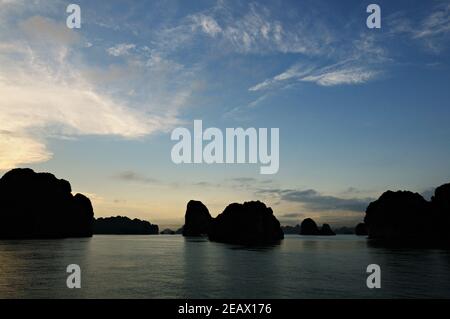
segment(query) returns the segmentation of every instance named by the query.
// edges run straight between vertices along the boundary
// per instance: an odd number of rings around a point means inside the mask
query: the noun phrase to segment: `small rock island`
[[[208,235],[211,226],[212,218],[207,208],[203,203],[199,201],[192,200],[188,202],[185,215],[185,223],[182,229],[183,236],[197,236]]]
[[[300,226],[300,235],[307,235],[309,236],[313,235],[318,236],[332,236],[336,235],[331,228],[329,224],[323,224],[321,229],[320,230],[314,220],[310,218],[305,218],[307,219],[304,219]]]
[[[190,201],[187,206],[183,231],[183,236],[199,236],[206,235],[212,241],[234,244],[249,245],[262,245],[275,243],[285,238],[279,222],[273,214],[272,209],[259,201],[254,201],[246,202],[242,204],[234,203],[227,206],[224,211],[215,218],[212,218],[206,206],[202,203],[198,201]]]
[[[131,219],[127,217],[121,216],[117,216],[115,217],[99,218],[94,221],[94,234],[114,235],[154,235],[159,234],[159,229],[158,225],[151,224],[150,222],[143,220],[135,219]]]

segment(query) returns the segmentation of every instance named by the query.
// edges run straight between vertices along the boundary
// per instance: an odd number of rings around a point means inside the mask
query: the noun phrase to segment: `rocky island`
[[[159,234],[159,230],[158,225],[151,224],[150,222],[143,220],[136,219],[131,219],[127,217],[121,216],[117,216],[115,217],[99,218],[94,221],[94,234],[105,234],[128,235],[154,235]]]
[[[65,238],[70,237],[90,237],[94,233],[92,228],[94,214],[90,199],[81,194],[72,194],[70,182],[60,179],[49,173],[37,173],[27,167],[22,169],[14,169],[4,174],[0,181],[0,238],[5,239]]]
[[[182,232],[183,236],[197,236],[208,235],[211,226],[212,218],[207,208],[203,203],[199,201],[192,200],[188,202],[185,215],[185,223],[182,228]]]
[[[273,214],[272,209],[259,201],[246,202],[242,204],[234,203],[227,206],[224,211],[215,218],[212,218],[207,209],[201,202],[195,201],[190,201],[187,206],[183,236],[199,236],[206,235],[212,241],[222,242],[226,243],[248,245],[261,245],[275,243],[285,238],[279,222]]]
[[[355,228],[355,234],[358,236],[367,236],[368,234],[367,225],[366,227],[365,223],[359,223]]]
[[[300,235],[306,235],[327,236],[332,236],[336,235],[331,228],[329,224],[323,224],[321,229],[320,230],[314,220],[310,218],[305,218],[307,219],[304,219],[300,226]]]
[[[450,246],[450,184],[446,184],[437,188],[430,201],[425,200],[420,194],[407,191],[388,191],[384,193],[375,201],[369,204],[366,210],[364,221],[367,228],[369,239],[387,243],[404,243],[414,245]]]

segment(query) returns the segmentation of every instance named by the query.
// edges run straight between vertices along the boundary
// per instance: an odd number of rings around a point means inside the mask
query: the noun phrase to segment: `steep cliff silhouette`
[[[273,214],[272,209],[259,201],[251,201],[243,204],[235,203],[228,205],[223,212],[216,217],[212,222],[209,234],[209,239],[213,241],[238,244],[266,244],[281,240],[284,236],[279,222]]]
[[[331,228],[329,224],[323,224],[322,228],[320,230],[314,220],[310,218],[307,218],[302,221],[300,228],[300,235],[313,235],[328,236],[332,236],[336,235]]]
[[[396,192],[388,191],[384,193],[375,201],[369,204],[366,210],[364,221],[367,227],[369,238],[389,242],[405,242],[421,244],[427,244],[431,243],[448,245],[450,237],[450,184],[446,184],[437,188],[434,195],[430,201],[426,201],[420,194],[407,191],[398,191]]]
[[[433,229],[440,237],[446,239],[448,244],[450,241],[450,183],[439,186],[435,189],[435,193],[431,200],[431,207],[435,220]]]
[[[60,179],[49,173],[36,173],[31,169],[23,168],[21,169],[14,169],[4,174],[0,181],[0,238],[22,239],[29,238],[54,238],[77,237],[92,237],[93,208],[89,199],[81,194],[72,195],[70,182]]]
[[[197,201],[191,201],[188,203],[185,220],[186,222],[183,228],[183,236],[190,236],[208,235],[208,238],[213,241],[236,244],[252,245],[267,244],[276,242],[284,238],[279,222],[273,214],[272,209],[268,207],[263,203],[259,201],[246,202],[243,204],[234,203],[227,206],[224,211],[215,218],[211,217],[205,205]]]
[[[117,216],[115,217],[99,218],[94,221],[94,234],[106,234],[129,235],[152,235],[159,234],[159,230],[158,225],[154,225],[147,221],[136,219],[131,219],[127,217],[121,216]]]
[[[368,234],[368,232],[367,227],[365,223],[359,223],[355,228],[355,234],[358,236],[367,236]]]
[[[332,236],[336,235],[334,231],[331,228],[329,224],[323,224],[321,229],[320,231],[320,235],[325,236]]]
[[[183,236],[200,236],[207,235],[210,229],[212,218],[207,208],[203,203],[199,201],[192,200],[188,202],[185,215],[185,223],[182,230]]]
[[[314,220],[310,218],[307,218],[303,220],[301,224],[300,234],[303,235],[319,235],[319,230]]]

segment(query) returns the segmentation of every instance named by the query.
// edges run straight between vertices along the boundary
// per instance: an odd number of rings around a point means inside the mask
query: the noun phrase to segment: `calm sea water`
[[[210,242],[205,239],[186,239],[181,236],[160,235],[156,236],[96,236],[86,239],[45,240],[33,241],[0,241],[0,298],[236,298],[400,298],[431,297],[450,298],[450,252],[443,250],[413,250],[376,248],[368,246],[365,239],[354,236],[318,237],[304,237],[290,234],[280,245],[262,249],[246,249],[242,247]],[[366,285],[366,266],[373,263],[380,264],[382,272],[382,289],[368,289]],[[70,264],[79,264],[82,270],[82,289],[68,289],[66,285],[66,267]]]

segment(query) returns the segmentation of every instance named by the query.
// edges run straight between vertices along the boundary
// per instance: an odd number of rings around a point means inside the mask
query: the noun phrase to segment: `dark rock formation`
[[[320,231],[320,235],[325,236],[332,236],[336,235],[334,231],[331,228],[329,224],[323,224],[321,229]]]
[[[327,236],[332,236],[336,235],[334,231],[331,228],[329,224],[323,224],[321,229],[320,230],[314,220],[310,218],[307,218],[302,221],[300,228],[300,235],[306,235]]]
[[[35,173],[32,169],[14,169],[4,174],[0,181],[0,238],[12,238],[16,239],[33,238],[54,238],[77,237],[87,237],[92,236],[93,209],[89,199],[81,194],[72,195],[70,182],[60,179],[49,173]]]
[[[438,237],[446,239],[448,243],[450,240],[450,183],[439,186],[439,187],[435,189],[435,193],[431,200],[431,207],[433,218],[435,219],[433,223],[433,229],[436,234],[438,234]]]
[[[358,236],[367,236],[368,234],[367,226],[363,223],[359,223],[355,228],[355,234]]]
[[[210,229],[212,218],[207,208],[203,203],[199,201],[192,200],[188,202],[185,217],[185,223],[183,227],[183,236],[198,236],[207,235]]]
[[[283,226],[281,227],[284,234],[300,234],[300,225],[297,224],[296,226]]]
[[[179,228],[175,231],[175,234],[183,234],[184,227],[181,227]]]
[[[431,202],[439,212],[443,215],[449,215],[445,213],[450,213],[450,183],[448,183],[435,188],[435,192],[433,197],[432,195]]]
[[[136,219],[131,219],[127,217],[118,216],[116,217],[99,218],[94,221],[94,234],[106,234],[129,235],[154,235],[159,233],[158,225],[154,225],[147,221]]]
[[[167,228],[160,232],[160,234],[167,235],[175,235],[176,233],[176,232],[172,230]]]
[[[422,235],[432,233],[429,215],[427,217],[427,212],[430,212],[430,205],[421,195],[407,191],[396,191],[398,192],[387,191],[381,195],[379,199],[369,204],[366,210],[366,214],[364,221],[367,226],[369,237],[375,239],[394,240],[407,239],[417,239]]]
[[[446,184],[436,188],[435,193],[430,202],[427,201],[419,194],[406,191],[398,191],[396,192],[388,191],[382,194],[379,199],[369,204],[366,211],[366,215],[364,220],[367,227],[369,238],[389,243],[404,243],[414,245],[418,245],[449,246],[450,240],[450,184]]]
[[[272,209],[259,201],[252,201],[242,204],[234,203],[227,206],[224,211],[220,214],[212,221],[210,230],[208,234],[209,239],[213,241],[236,244],[252,245],[267,244],[274,243],[284,238],[279,222],[273,214]]]
[[[314,220],[310,218],[307,218],[302,221],[301,226],[300,234],[303,235],[319,235],[320,233],[319,229],[318,229],[317,225]]]

